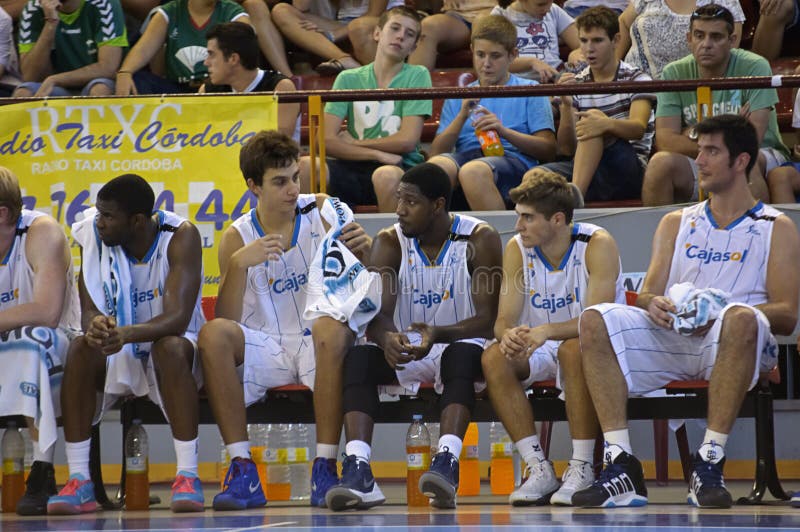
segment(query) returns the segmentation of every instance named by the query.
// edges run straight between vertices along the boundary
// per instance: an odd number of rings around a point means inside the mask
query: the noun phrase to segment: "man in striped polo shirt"
[[[561,97],[559,106],[561,118],[556,136],[560,154],[574,159],[550,163],[544,166],[563,175],[574,183],[588,201],[603,201],[639,198],[645,169],[651,148],[654,131],[654,95],[643,93],[622,93],[618,94],[590,94]],[[645,73],[615,57],[615,48],[620,39],[618,17],[614,11],[601,5],[587,10],[576,19],[581,50],[589,66],[576,74],[565,72],[558,78],[557,84],[595,82],[634,81],[648,81],[652,79]]]

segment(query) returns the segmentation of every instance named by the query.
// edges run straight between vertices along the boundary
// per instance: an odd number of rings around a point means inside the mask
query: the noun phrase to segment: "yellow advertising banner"
[[[203,241],[204,278],[203,295],[216,295],[219,281],[217,247],[223,228],[255,205],[255,198],[247,189],[238,165],[239,152],[244,143],[259,130],[277,128],[277,99],[271,96],[172,96],[117,99],[60,99],[0,106],[0,165],[10,168],[20,180],[25,208],[46,212],[69,228],[78,213],[93,205],[99,188],[113,177],[128,173],[138,174],[150,183],[156,194],[156,209],[173,211],[187,218],[198,227]]]

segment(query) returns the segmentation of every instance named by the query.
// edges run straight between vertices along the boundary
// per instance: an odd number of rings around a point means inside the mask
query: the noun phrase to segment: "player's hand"
[[[412,323],[408,331],[415,331],[421,335],[421,339],[419,345],[411,346],[409,353],[417,360],[424,358],[429,352],[435,342],[435,329],[426,323]]]
[[[116,327],[116,321],[113,316],[97,315],[92,320],[89,325],[88,329],[85,334],[85,339],[88,345],[94,349],[102,352],[105,346]]]
[[[545,326],[536,326],[538,327],[529,328],[521,334],[522,337],[526,345],[525,354],[526,352],[526,358],[531,356],[534,351],[542,346],[549,338]]]
[[[278,234],[269,234],[251,242],[234,253],[235,260],[240,267],[247,268],[269,261],[278,260],[282,255],[284,251],[283,240],[283,236]]]
[[[396,332],[387,332],[385,335],[383,345],[384,356],[390,367],[396,370],[402,370],[408,362],[412,362],[415,358],[408,353],[411,347],[408,339],[405,334]]]
[[[527,346],[524,334],[528,331],[529,327],[525,326],[519,326],[506,330],[501,339],[499,345],[501,351],[507,359],[515,358],[526,351]]]
[[[365,232],[362,226],[355,222],[351,222],[342,228],[342,231],[338,239],[357,257],[362,257],[366,255],[371,248],[372,240],[370,236]]]
[[[117,327],[115,326],[109,330],[109,334],[104,341],[101,351],[103,355],[110,356],[120,351],[128,341],[126,332],[129,330],[125,327]]]
[[[647,310],[650,317],[655,323],[661,327],[668,329],[671,329],[673,325],[673,316],[669,314],[674,314],[677,310],[673,302],[667,296],[655,296],[649,302]]]

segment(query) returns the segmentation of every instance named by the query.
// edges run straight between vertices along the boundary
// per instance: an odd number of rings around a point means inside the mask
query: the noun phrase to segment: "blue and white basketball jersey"
[[[667,284],[667,288],[677,283],[689,282],[698,288],[712,287],[723,290],[731,294],[730,302],[744,303],[753,306],[767,302],[768,297],[766,285],[767,267],[774,221],[782,212],[760,202],[726,227],[719,227],[714,219],[709,207],[708,200],[683,209]]]
[[[589,223],[574,223],[572,230],[572,241],[560,264],[552,266],[537,245],[532,248],[525,248],[519,235],[514,236],[523,258],[523,278],[526,300],[518,324],[534,326],[568,321],[580,315],[586,306],[586,299],[589,277],[585,256],[589,241],[594,233],[603,228]],[[616,281],[616,295],[615,302],[624,304],[625,300],[620,263],[620,273]]]
[[[297,201],[295,224],[291,244],[278,260],[263,263],[248,269],[241,322],[246,327],[273,335],[278,339],[285,335],[311,335],[311,322],[303,318],[307,297],[309,267],[326,232],[313,194],[301,194]],[[257,217],[256,210],[253,209],[233,222],[233,227],[239,232],[245,245],[266,235]]]
[[[475,227],[484,221],[465,215],[454,215],[450,234],[435,260],[431,262],[421,249],[417,239],[404,236],[398,223],[394,225],[402,251],[401,264],[398,274],[399,292],[395,308],[394,321],[399,332],[405,330],[414,322],[426,323],[432,326],[443,326],[452,325],[473,316],[475,311],[471,295],[472,290],[471,277],[467,263],[469,238]]]
[[[157,211],[158,221],[158,230],[154,241],[144,258],[140,261],[128,255],[132,283],[130,297],[133,307],[133,323],[144,323],[163,313],[163,296],[166,282],[170,269],[168,257],[168,248],[175,231],[187,220],[170,211]],[[205,321],[201,306],[202,290],[198,292],[192,316],[187,328],[185,334],[196,339],[198,333]],[[150,353],[151,342],[135,344],[136,356],[145,356]]]
[[[33,301],[34,272],[26,256],[26,248],[28,232],[30,226],[37,217],[46,216],[40,212],[28,210],[22,210],[17,225],[15,237],[7,253],[0,263],[0,310],[4,310]],[[74,275],[71,263],[65,273],[67,282],[65,297],[59,327],[65,329],[80,330],[79,306]]]

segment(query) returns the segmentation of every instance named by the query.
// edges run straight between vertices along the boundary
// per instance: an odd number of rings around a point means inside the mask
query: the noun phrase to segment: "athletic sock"
[[[70,476],[77,474],[81,474],[86,479],[90,479],[90,472],[89,468],[90,456],[90,448],[91,440],[89,439],[79,442],[66,442],[65,447]]]
[[[546,459],[542,448],[541,447],[538,435],[532,435],[515,442],[515,446],[519,452],[521,457],[526,464],[533,465]]]
[[[177,468],[177,472],[183,471],[193,473],[196,477],[198,474],[198,438],[187,441],[183,441],[173,438],[173,440],[176,456]]]

